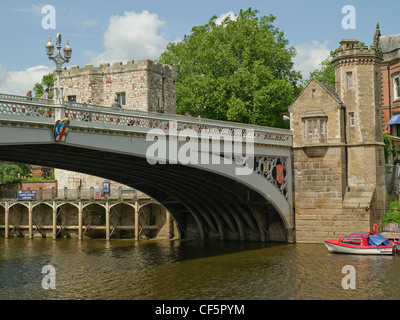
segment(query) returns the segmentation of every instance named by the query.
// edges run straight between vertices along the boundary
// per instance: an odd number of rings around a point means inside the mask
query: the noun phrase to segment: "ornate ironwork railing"
[[[200,138],[202,133],[224,137],[232,137],[233,140],[240,139],[257,143],[266,144],[272,144],[291,147],[292,143],[292,135],[290,130],[229,122],[201,118],[201,119],[177,115],[166,114],[123,109],[113,109],[109,107],[66,102],[62,105],[55,105],[53,100],[48,100],[44,99],[2,94],[0,94],[0,117],[3,115],[4,120],[10,120],[14,116],[28,116],[31,123],[33,118],[50,119],[54,120],[57,109],[62,108],[62,114],[71,121],[71,126],[80,126],[107,129],[147,132],[152,129],[159,129],[168,134],[175,129],[177,134],[184,130],[189,130]]]
[[[31,97],[27,97],[4,94],[0,94],[0,115],[6,116],[7,120],[12,116],[24,116],[38,118],[50,118],[54,119],[55,114],[54,101],[52,100]]]

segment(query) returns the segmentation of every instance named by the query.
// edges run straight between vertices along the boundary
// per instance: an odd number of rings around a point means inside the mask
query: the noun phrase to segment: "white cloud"
[[[218,25],[222,24],[223,20],[229,16],[231,20],[236,21],[236,16],[233,11],[229,11],[229,12],[221,14],[215,21],[216,24]]]
[[[16,12],[17,12],[34,15],[37,16],[42,16],[42,8],[46,5],[42,4],[34,4],[28,7],[16,8],[10,9],[12,10]]]
[[[148,11],[144,10],[143,12],[139,13],[125,11],[123,16],[112,15],[110,19],[109,25],[104,35],[104,43],[105,51],[100,54],[92,52],[86,52],[86,55],[91,56],[91,63],[97,65],[106,62],[110,63],[120,61],[124,62],[128,60],[137,60],[143,58],[154,59],[158,59],[162,52],[164,52],[168,43],[167,38],[159,33],[159,29],[165,27],[165,22],[160,20],[159,16]]]
[[[98,25],[98,22],[94,20],[86,20],[82,21],[82,24],[87,27],[92,27]]]
[[[315,40],[310,41],[312,42],[303,43],[299,45],[295,45],[295,47],[297,54],[294,60],[294,69],[301,72],[304,78],[308,79],[310,72],[311,72],[318,68],[320,63],[328,57],[331,50],[327,49],[331,42],[325,41],[321,43]]]
[[[7,72],[0,64],[0,92],[3,93],[19,95],[25,95],[27,91],[32,90],[36,82],[41,82],[43,76],[53,72],[53,69],[44,65],[32,67],[22,71],[11,71]]]

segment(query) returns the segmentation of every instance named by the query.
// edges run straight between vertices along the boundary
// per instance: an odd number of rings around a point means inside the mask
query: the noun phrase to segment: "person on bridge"
[[[111,107],[116,109],[121,108],[121,107],[120,103],[119,103],[117,98],[116,97],[114,102],[113,102]]]
[[[49,99],[49,88],[47,88],[45,92],[42,96],[41,98],[44,99]]]
[[[164,111],[163,106],[160,106],[158,111],[156,112],[160,113],[164,113]]]

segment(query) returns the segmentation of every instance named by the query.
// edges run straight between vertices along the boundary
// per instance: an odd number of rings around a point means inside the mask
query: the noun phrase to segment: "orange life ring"
[[[376,224],[374,224],[372,229],[375,234],[379,233],[378,232],[378,225]]]

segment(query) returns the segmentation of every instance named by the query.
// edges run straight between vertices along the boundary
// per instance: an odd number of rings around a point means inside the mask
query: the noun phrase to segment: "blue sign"
[[[103,182],[103,193],[110,193],[110,183],[108,182]]]
[[[18,191],[18,200],[36,200],[36,191],[32,190],[20,190],[22,191]]]

